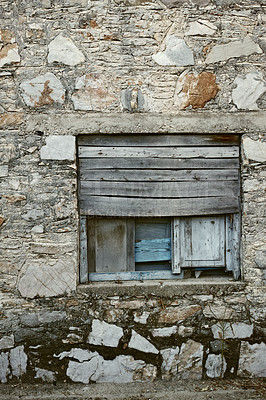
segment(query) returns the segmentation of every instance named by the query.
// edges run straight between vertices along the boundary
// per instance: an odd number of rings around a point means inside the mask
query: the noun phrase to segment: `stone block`
[[[162,378],[165,379],[169,379],[172,377],[177,375],[178,371],[178,367],[179,359],[178,361],[179,353],[179,347],[177,346],[178,347],[165,349],[160,351],[161,354],[163,359],[161,370],[162,372]]]
[[[8,165],[0,165],[0,178],[7,177],[8,175]]]
[[[226,44],[216,45],[212,48],[210,52],[206,58],[206,64],[219,62],[226,61],[231,58],[241,57],[244,56],[248,56],[254,53],[262,54],[260,46],[253,41],[248,35],[243,40],[239,41],[232,41]]]
[[[27,366],[27,362],[28,358],[25,352],[24,351],[24,346],[19,346],[15,348],[10,350],[10,356],[9,356],[12,373],[13,376],[20,377],[24,374],[26,373]]]
[[[55,63],[61,63],[67,65],[74,66],[84,62],[85,58],[84,54],[80,51],[70,38],[64,37],[63,34],[60,34],[52,40],[48,46],[48,64]]]
[[[257,141],[253,140],[246,136],[243,140],[243,148],[246,159],[255,161],[260,162],[265,162],[266,160],[266,142]]]
[[[170,307],[167,309],[161,311],[159,317],[158,322],[161,323],[174,323],[183,320],[192,316],[196,313],[202,310],[200,305],[190,305],[192,306],[173,308],[175,307]]]
[[[92,323],[92,330],[88,337],[88,343],[96,345],[101,345],[109,347],[117,347],[121,338],[122,338],[123,334],[123,330],[122,328],[115,325],[106,323],[106,322],[95,319]]]
[[[205,364],[206,372],[207,377],[212,378],[222,378],[226,369],[227,364],[224,358],[220,353],[219,355],[213,354],[209,354],[208,356]]]
[[[76,282],[75,261],[70,258],[61,258],[52,265],[41,261],[26,261],[25,270],[20,276],[18,280],[18,289],[21,295],[26,298],[43,297],[52,297],[70,293],[76,289]]]
[[[94,74],[90,73],[82,76],[76,80],[75,88],[75,92],[72,96],[72,100],[74,105],[75,110],[92,111],[105,111],[116,99],[115,91],[112,87],[112,83],[108,82],[102,77],[98,74]]]
[[[202,344],[189,339],[186,343],[183,343],[180,349],[179,357],[178,370],[178,377],[181,379],[201,379],[202,375],[202,370],[203,348]]]
[[[56,381],[56,377],[54,372],[44,369],[39,368],[35,368],[35,371],[36,373],[34,377],[36,379],[41,379],[42,382],[51,383],[55,381]]]
[[[22,97],[26,104],[27,105],[35,108],[49,105],[58,104],[63,104],[65,100],[65,90],[59,79],[52,73],[49,72],[43,75],[40,75],[32,79],[23,81],[20,85]]]
[[[238,339],[251,337],[253,333],[253,324],[249,325],[245,323],[238,322],[230,324],[231,323],[226,322],[222,322],[217,324],[211,326],[211,328],[212,332],[215,339],[234,339],[238,338]]]
[[[250,344],[247,342],[242,342],[241,344],[238,371],[238,375],[242,376],[257,377],[266,377],[266,344],[262,342],[260,343]]]
[[[3,336],[0,340],[0,347],[1,351],[3,349],[8,349],[14,347],[14,336],[13,334],[9,336]]]
[[[208,36],[212,35],[216,32],[217,28],[215,25],[210,22],[211,21],[199,19],[198,21],[194,21],[189,24],[189,29],[186,33],[187,36]]]
[[[237,87],[232,90],[232,99],[234,103],[238,109],[256,110],[260,109],[257,104],[257,101],[262,94],[266,91],[266,83],[263,79],[262,73],[257,72],[255,73],[249,73],[242,79],[240,75],[234,80],[234,84]]]
[[[132,331],[132,335],[128,345],[129,348],[135,349],[142,352],[149,353],[158,354],[159,352],[157,348],[145,338],[133,330]]]
[[[59,136],[51,135],[46,138],[46,145],[41,148],[40,153],[41,159],[46,160],[75,160],[75,137],[66,135]]]
[[[144,312],[140,314],[137,312],[135,312],[133,313],[134,317],[134,322],[142,324],[146,324],[148,319],[150,315],[150,313],[145,311]]]
[[[168,337],[176,333],[177,333],[177,326],[174,326],[170,327],[160,328],[154,329],[153,328],[152,333],[154,337]]]
[[[16,127],[22,124],[24,119],[24,114],[19,112],[9,112],[11,113],[6,113],[0,114],[0,128],[11,128]],[[1,162],[3,162],[2,159]]]
[[[7,44],[2,47],[0,51],[0,68],[9,65],[16,64],[20,62],[20,58],[18,45],[15,43],[11,44]]]
[[[191,74],[183,74],[179,77],[176,88],[175,103],[180,109],[184,109],[190,106],[194,109],[203,108],[207,102],[215,98],[219,90],[219,86],[216,82],[216,77],[214,73],[208,72],[203,72],[197,75]]]
[[[161,51],[156,54],[152,56],[153,60],[158,64],[164,66],[185,66],[194,65],[194,60],[193,53],[187,45],[183,39],[173,36],[169,36],[166,40],[166,47],[164,51]]]
[[[1,383],[6,383],[7,381],[7,376],[8,376],[10,372],[9,365],[9,354],[7,353],[1,352],[0,355],[0,379]]]
[[[91,351],[78,348],[73,348],[69,351],[67,351],[63,352],[56,356],[55,354],[54,357],[58,357],[60,361],[61,360],[65,358],[72,358],[79,361],[80,362],[82,362],[90,360],[94,357],[98,356],[98,353],[96,352],[91,352]]]
[[[203,309],[203,313],[206,318],[211,318],[219,320],[226,320],[231,319],[234,314],[234,310],[231,308],[223,306],[209,305],[208,305]]]

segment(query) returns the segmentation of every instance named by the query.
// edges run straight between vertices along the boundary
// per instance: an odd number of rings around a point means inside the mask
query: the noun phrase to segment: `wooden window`
[[[79,165],[79,200],[81,220],[80,260],[80,281],[85,282],[89,278],[93,280],[117,279],[182,278],[185,270],[201,271],[207,269],[216,269],[232,271],[236,279],[239,277],[239,144],[238,136],[195,135],[92,135],[79,137],[78,143]]]

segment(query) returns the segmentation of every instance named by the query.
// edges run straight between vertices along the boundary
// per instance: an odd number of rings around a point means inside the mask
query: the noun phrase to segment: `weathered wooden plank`
[[[230,144],[231,145],[237,145],[239,142],[239,135],[165,135],[159,134],[155,135],[143,134],[138,135],[86,135],[78,137],[78,144],[81,146],[142,146],[179,146],[215,146],[219,145],[222,146]]]
[[[180,222],[180,218],[178,218],[174,217],[172,221],[172,270],[173,274],[178,274],[181,272],[180,255],[180,228],[179,224]]]
[[[81,158],[79,161],[80,170],[89,172],[90,169],[114,169],[112,168],[125,169],[139,168],[148,169],[185,169],[183,168],[192,169],[222,169],[239,168],[239,158],[217,158],[219,159],[211,158],[210,159],[204,158],[191,158],[187,159],[163,158],[137,158],[133,157],[129,158],[119,158],[121,157],[114,158]]]
[[[203,217],[181,218],[179,223],[180,233],[179,242],[180,260],[181,267],[218,267],[225,266],[225,216],[214,216],[210,217],[205,216]]]
[[[88,196],[85,198],[80,199],[80,207],[82,215],[92,215],[128,217],[142,217],[179,216],[202,215],[214,214],[237,213],[238,211],[238,198],[234,196],[207,197],[172,199],[167,198],[163,199],[135,198],[101,196]]]
[[[81,170],[80,177],[81,180],[98,181],[120,181],[124,182],[137,181],[144,181],[142,182],[151,181],[192,181],[207,180],[214,181],[218,180],[227,181],[234,180],[238,181],[239,177],[239,173],[238,169],[206,170],[154,170],[134,169],[130,170],[110,169],[103,169],[101,170],[90,170],[89,173],[85,170]]]
[[[141,240],[135,244],[135,262],[143,262],[160,261],[164,261],[171,260],[171,238],[165,238],[163,239]]]
[[[240,214],[232,214],[226,216],[226,269],[233,272],[233,275],[236,280],[240,278],[240,219]]]
[[[89,273],[89,281],[117,281],[144,280],[148,280],[155,279],[153,280],[162,279],[184,279],[184,273],[177,274],[173,275],[171,271],[164,271],[158,270],[160,271],[134,271],[130,272],[108,273]]]
[[[89,195],[106,196],[144,197],[155,198],[171,198],[194,197],[221,196],[239,196],[239,186],[236,181],[229,180],[205,181],[191,180],[193,181],[177,182],[167,182],[163,181],[157,182],[121,182],[99,181],[80,181],[80,197],[84,198]]]
[[[80,219],[80,264],[79,273],[80,283],[84,283],[88,281],[88,252],[87,225],[86,221],[87,217],[85,216],[81,216]]]
[[[87,147],[79,147],[79,158],[90,157],[94,158],[115,157],[126,157],[155,158],[195,158],[199,157],[208,158],[218,158],[239,157],[239,150],[238,146],[211,147],[109,147],[105,146],[95,147],[91,146]]]

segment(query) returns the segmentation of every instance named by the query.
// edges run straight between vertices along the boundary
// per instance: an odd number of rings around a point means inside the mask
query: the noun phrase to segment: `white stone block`
[[[146,353],[150,353],[157,354],[159,353],[158,349],[145,338],[133,330],[132,331],[132,335],[128,345],[129,348],[132,348]]]
[[[243,41],[232,41],[226,44],[215,45],[207,56],[206,59],[206,63],[214,63],[227,60],[231,58],[241,57],[244,56],[248,56],[254,53],[262,53],[260,46],[255,43],[249,36],[246,36]]]
[[[152,57],[155,62],[160,65],[167,66],[185,66],[194,65],[194,60],[193,53],[187,45],[183,39],[178,38],[174,36],[169,36],[166,41],[166,49],[163,51],[161,51],[154,55]]]
[[[43,297],[52,297],[65,294],[69,294],[76,289],[76,267],[75,262],[73,259],[65,257],[65,258],[60,259],[52,265],[39,261],[28,261],[25,267],[25,272],[20,275],[18,282],[18,289],[21,295],[26,298]]]
[[[201,379],[202,375],[202,370],[203,348],[203,344],[199,343],[192,340],[188,340],[187,342],[182,344],[179,355],[178,372],[178,377],[181,379],[185,379],[189,378],[196,379]]]
[[[46,138],[46,145],[42,147],[40,153],[41,159],[50,160],[75,160],[75,136],[62,135],[58,136],[53,135]]]
[[[177,326],[173,326],[171,327],[159,328],[152,330],[152,332],[153,336],[158,337],[168,337],[172,335],[173,334],[177,333]]]
[[[142,324],[146,324],[149,316],[150,316],[150,313],[145,311],[140,315],[136,312],[134,312],[134,322]]]
[[[20,377],[25,373],[26,373],[27,365],[27,361],[28,357],[24,351],[24,346],[19,346],[15,348],[10,350],[10,357],[9,355],[10,360],[10,364],[13,376]]]
[[[6,349],[14,347],[14,336],[13,334],[9,336],[3,336],[0,340],[0,349]]]
[[[250,344],[247,342],[242,342],[241,345],[239,362],[238,373],[240,376],[259,377],[266,377],[266,344],[262,342],[263,343],[257,344]]]
[[[165,349],[160,351],[161,354],[163,359],[162,367],[162,372],[163,378],[167,378],[168,377],[177,375],[178,370],[178,366],[179,360],[178,362],[179,351],[179,347],[177,346],[178,347]]]
[[[253,333],[253,324],[249,325],[245,323],[238,322],[231,324],[227,322],[221,322],[214,325],[212,325],[211,329],[213,333],[214,338],[217,339],[224,340],[222,339],[244,338],[250,338]]]
[[[9,367],[9,360],[8,353],[1,352],[0,355],[0,379],[1,383],[6,383],[7,381],[7,377],[10,372]]]
[[[257,110],[260,109],[256,103],[259,98],[266,90],[266,84],[263,78],[262,74],[257,72],[258,73],[248,73],[243,80],[239,75],[234,81],[234,85],[236,85],[236,88],[232,90],[232,99],[238,109]]]
[[[3,47],[0,52],[0,68],[4,66],[9,65],[20,62],[20,56],[18,50],[18,46],[15,42],[15,44],[8,44]]]
[[[73,358],[79,361],[80,362],[91,360],[92,358],[97,356],[99,354],[96,352],[92,352],[88,350],[77,348],[72,348],[71,350],[67,352],[68,351],[63,352],[56,356],[55,354],[55,357],[58,357],[60,361],[61,360],[66,357]]]
[[[248,159],[259,162],[265,162],[266,160],[266,142],[262,142],[253,140],[248,137],[245,137],[243,141],[243,148],[245,156]]]
[[[95,319],[92,323],[92,330],[89,336],[88,337],[88,343],[96,345],[101,345],[111,347],[117,347],[121,338],[122,338],[123,334],[123,330],[122,328],[115,325],[106,323],[106,322]]]
[[[35,78],[22,82],[20,86],[22,92],[22,96],[26,104],[31,107],[40,107],[49,105],[53,105],[55,103],[63,104],[65,100],[65,90],[59,79],[52,73],[47,73],[44,75],[40,75]]]
[[[35,370],[36,374],[34,378],[36,379],[40,379],[44,382],[51,383],[55,381],[56,380],[55,373],[51,371],[39,368],[35,368]]]
[[[224,358],[220,353],[219,355],[213,354],[209,354],[207,358],[205,366],[206,370],[206,373],[209,378],[216,378],[223,377],[224,373],[226,369],[226,362]]]
[[[186,33],[187,36],[208,36],[212,35],[216,32],[217,28],[215,25],[206,20],[197,20],[199,21],[194,21],[189,24],[189,29]]]
[[[48,54],[48,63],[50,64],[54,62],[72,66],[85,62],[85,56],[77,47],[70,38],[65,37],[61,34],[60,34],[52,40],[48,46],[49,51]]]

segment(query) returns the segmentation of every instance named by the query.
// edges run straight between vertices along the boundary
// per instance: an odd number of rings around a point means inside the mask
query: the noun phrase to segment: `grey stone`
[[[262,269],[266,269],[266,251],[260,251],[262,252],[257,252],[256,259],[255,257],[255,262],[258,267],[258,268]]]
[[[44,216],[44,212],[42,210],[34,209],[34,208],[30,210],[27,213],[22,215],[21,217],[27,221],[36,220],[40,219]]]
[[[257,344],[250,344],[246,342],[242,342],[241,344],[239,362],[238,373],[240,376],[259,377],[266,377],[266,344],[262,342],[263,343]]]
[[[52,254],[50,255],[59,254],[64,254],[72,252],[74,250],[74,246],[73,244],[69,242],[63,243],[57,243],[57,244],[50,242],[44,242],[38,241],[40,242],[35,242],[31,243],[31,250],[33,253],[42,254]]]
[[[123,89],[121,92],[121,100],[122,106],[124,110],[131,111],[131,94],[132,94],[130,90],[128,89]]]
[[[44,382],[48,383],[52,383],[52,382],[56,381],[55,373],[51,371],[44,369],[39,368],[35,368],[35,370],[36,374],[34,378],[36,379],[40,379]]]
[[[24,374],[26,373],[27,365],[27,361],[28,357],[24,351],[24,346],[19,346],[15,348],[10,350],[10,364],[13,376],[20,377]]]
[[[203,346],[202,344],[189,339],[186,343],[183,343],[180,349],[179,357],[178,372],[178,377],[181,379],[193,378],[194,379],[200,379],[202,376],[202,368],[203,350]]]
[[[41,148],[40,153],[41,159],[48,160],[75,160],[75,137],[73,136],[64,135],[56,136],[53,135],[46,138],[46,145]]]
[[[92,323],[92,330],[89,336],[88,337],[88,343],[96,345],[101,345],[111,347],[117,347],[121,338],[122,338],[123,334],[123,330],[122,328],[115,325],[109,324],[103,321],[98,320],[94,319]]]
[[[0,53],[0,68],[9,65],[16,64],[20,62],[20,58],[18,46],[16,43],[11,43],[13,44],[7,44],[1,48]]]
[[[9,358],[8,353],[1,352],[0,355],[0,379],[1,383],[6,383],[7,381],[7,377],[10,372],[9,367]]]
[[[226,362],[224,358],[221,354],[217,355],[213,354],[209,354],[207,358],[205,366],[206,370],[206,373],[209,378],[222,378],[226,369]]]
[[[133,330],[132,331],[132,335],[130,340],[128,344],[128,347],[131,348],[147,353],[159,354],[157,353],[159,353],[158,349],[145,338]]]
[[[65,37],[61,34],[60,34],[52,40],[48,46],[49,51],[48,52],[48,63],[52,63],[54,62],[72,66],[85,62],[85,57],[83,53],[77,48],[70,38]]]
[[[177,333],[177,326],[171,326],[173,327],[169,327],[153,329],[152,332],[153,336],[158,337],[168,337],[172,335],[173,334]]]
[[[16,157],[16,147],[12,144],[8,144],[10,143],[4,144],[0,144],[0,157],[1,163],[7,163],[9,162]]]
[[[253,140],[246,136],[243,140],[243,148],[246,159],[255,161],[260,162],[265,162],[266,160],[266,142],[257,141]]]
[[[0,340],[0,349],[6,349],[14,347],[14,336],[13,334],[9,336],[3,336]]]
[[[201,20],[191,22],[189,25],[189,29],[186,33],[187,36],[208,36],[212,35],[216,32],[217,28],[216,26],[209,21],[207,20],[203,20],[199,19]]]
[[[266,91],[266,84],[263,78],[262,74],[257,72],[258,73],[248,73],[243,80],[239,75],[235,80],[234,83],[236,87],[232,92],[232,98],[238,109],[258,110],[259,108],[257,104],[257,101],[262,94]]]
[[[44,231],[44,225],[41,224],[39,225],[34,226],[31,230],[31,232],[36,233],[43,233]]]
[[[40,107],[48,105],[53,105],[54,103],[63,104],[65,100],[65,90],[59,79],[52,73],[49,72],[45,74],[37,76],[37,77],[30,80],[24,81],[20,84],[21,92],[22,96],[26,104],[31,107]]]
[[[182,325],[178,327],[178,335],[182,337],[189,337],[193,334],[194,330],[194,328],[193,327],[185,326]]]
[[[160,0],[161,2],[169,8],[174,8],[179,7],[184,4],[190,4],[190,1],[188,0]],[[193,4],[200,6],[207,6],[210,2],[210,0],[191,0],[192,4]]]
[[[231,308],[223,306],[209,305],[208,305],[203,309],[203,313],[205,317],[210,318],[219,319],[217,320],[231,319],[234,314],[234,310]]]
[[[227,322],[221,322],[216,324],[211,327],[212,332],[215,339],[223,339],[244,338],[248,338],[252,336],[253,332],[253,324],[249,325],[245,323],[239,322],[238,322],[231,324]]]
[[[165,379],[169,378],[173,376],[176,376],[178,371],[178,365],[179,361],[178,360],[179,352],[179,348],[178,346],[174,348],[170,348],[162,350],[160,352],[162,356],[163,360],[161,368],[162,370],[162,378]]]
[[[2,178],[8,176],[8,165],[0,165],[0,178]]]
[[[214,63],[222,61],[226,61],[231,58],[246,56],[248,56],[254,53],[262,53],[261,48],[248,36],[246,36],[243,41],[232,41],[226,44],[219,45],[215,45],[207,56],[206,59],[206,63]]]
[[[193,54],[190,48],[186,44],[184,40],[173,36],[169,36],[166,40],[166,47],[164,51],[161,51],[156,54],[152,56],[153,60],[158,64],[164,66],[185,66],[194,65],[194,59]]]
[[[137,95],[137,110],[140,111],[144,109],[145,102],[145,98],[141,90],[139,89],[138,88]]]
[[[65,294],[69,294],[76,289],[76,272],[75,261],[70,258],[61,259],[59,259],[52,265],[43,262],[29,261],[26,264],[24,273],[22,273],[18,280],[18,289],[21,295],[26,298],[43,297],[51,297]]]

